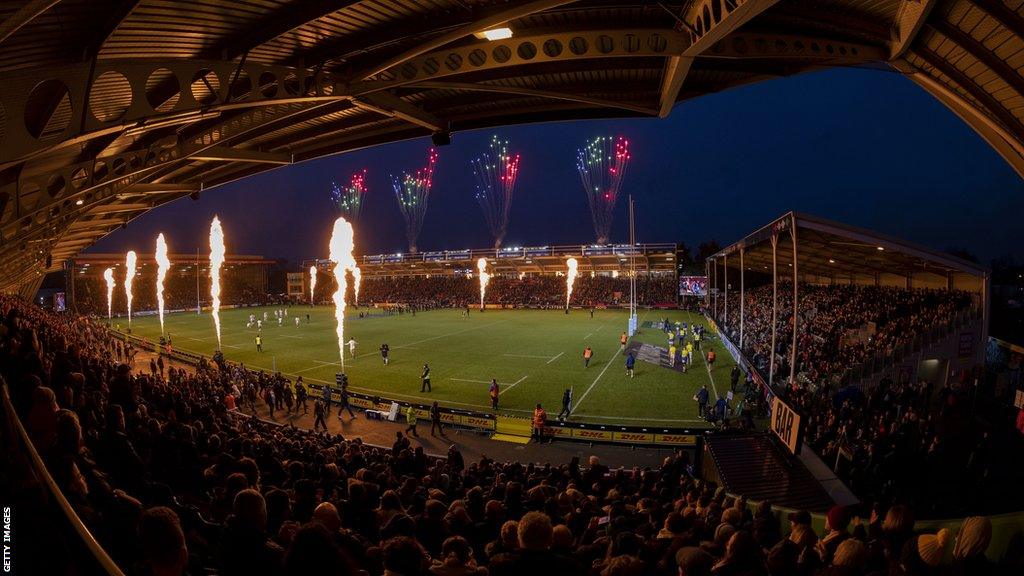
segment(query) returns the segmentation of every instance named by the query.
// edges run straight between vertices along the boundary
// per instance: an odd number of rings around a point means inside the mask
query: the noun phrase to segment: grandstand
[[[124,254],[85,253],[69,261],[68,304],[82,314],[105,315],[107,290],[103,274],[107,268],[113,268],[116,279],[124,276]],[[171,265],[165,284],[166,308],[170,311],[179,311],[209,305],[209,262],[207,257],[198,258],[195,254],[168,254]],[[276,265],[275,261],[253,255],[234,255],[228,254],[223,269],[225,284],[224,302],[229,305],[246,304],[261,304],[268,301],[268,276],[270,268]],[[155,289],[157,267],[153,254],[139,254],[137,269],[137,296],[133,302],[133,312],[151,312],[156,310]],[[124,290],[115,290],[112,311],[119,316],[127,314]]]

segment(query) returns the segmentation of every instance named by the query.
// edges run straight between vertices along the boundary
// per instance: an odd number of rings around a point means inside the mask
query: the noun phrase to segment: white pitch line
[[[580,398],[573,409],[570,413],[570,416],[584,400],[604,374],[611,364],[616,358],[617,354],[613,353],[611,357],[597,377]]]
[[[563,355],[564,355],[565,352],[564,351],[553,357],[544,364],[549,364],[556,360]]]
[[[499,396],[504,393],[510,390],[520,383],[525,380],[529,376],[524,376],[503,390],[499,390]]]
[[[584,337],[584,340],[589,338],[589,337],[593,335],[593,332],[592,332],[588,334]]]
[[[500,319],[499,321],[479,326],[464,329],[449,333],[431,337],[412,342],[402,345],[389,347],[391,350],[398,349],[410,348],[417,344],[419,344],[435,340],[456,335],[474,330],[489,327],[506,321]],[[358,355],[355,358],[378,354],[379,350]]]
[[[502,356],[511,357],[527,358],[542,359],[550,359],[550,356],[542,355],[536,355],[514,354],[502,354]]]
[[[708,377],[714,391],[716,399],[719,397],[716,385],[711,372],[710,366],[707,362],[705,354],[703,350],[700,350],[700,355],[704,364],[706,368]],[[690,312],[688,310],[687,316],[690,321],[691,327],[693,324],[692,317]]]
[[[449,378],[449,380],[463,382],[488,384],[491,382],[487,381],[470,379],[452,378]]]

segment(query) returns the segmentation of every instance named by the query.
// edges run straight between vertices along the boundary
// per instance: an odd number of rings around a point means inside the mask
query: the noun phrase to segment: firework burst
[[[350,222],[358,222],[361,213],[363,198],[368,189],[366,182],[367,168],[352,174],[349,185],[342,187],[332,181],[331,200],[341,214]]]
[[[427,208],[429,196],[432,185],[433,174],[437,159],[437,154],[435,148],[430,148],[428,154],[428,161],[427,166],[418,170],[414,174],[405,173],[401,178],[392,176],[393,187],[402,214],[406,224],[406,234],[410,253],[417,253],[417,241],[423,222]]]
[[[600,136],[592,140],[583,148],[578,150],[577,159],[577,167],[584,190],[587,195],[598,245],[608,243],[616,203],[621,187],[624,173],[631,156],[629,149],[629,140],[621,136],[615,137]]]
[[[520,155],[509,153],[507,140],[501,140],[495,135],[491,140],[488,151],[470,162],[477,181],[475,197],[483,211],[485,219],[495,241],[495,248],[500,248],[507,230],[510,209],[515,185],[519,169]]]

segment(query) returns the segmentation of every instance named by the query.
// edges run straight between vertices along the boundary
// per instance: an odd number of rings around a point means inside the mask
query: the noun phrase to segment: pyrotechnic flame
[[[107,288],[108,315],[108,319],[112,319],[112,301],[115,285],[114,273],[112,268],[107,268],[104,272],[103,276],[106,282]]]
[[[309,268],[310,278],[310,301],[311,305],[315,303],[314,294],[317,278],[317,269],[315,265],[314,265]]]
[[[578,272],[578,261],[574,258],[569,258],[566,263],[567,264],[566,281],[567,286],[566,307],[568,309],[573,290],[573,286]]]
[[[219,316],[220,304],[220,269],[225,260],[224,234],[219,218],[215,216],[211,224],[209,236],[210,258],[210,270],[212,310],[219,350],[221,349],[221,325]]]
[[[479,272],[480,290],[480,308],[484,309],[485,292],[491,277],[491,275],[486,272],[487,262],[485,258],[482,257],[477,260],[477,268]]]
[[[352,254],[354,246],[354,234],[351,224],[343,217],[339,217],[334,224],[329,246],[329,259],[335,263],[333,271],[337,284],[337,289],[332,296],[335,305],[336,329],[341,367],[344,374],[344,317],[346,306],[344,298],[347,288],[346,269],[355,269],[355,260]]]
[[[164,282],[171,265],[168,256],[168,250],[164,235],[161,233],[157,236],[155,257],[158,266],[157,273],[157,281],[156,286],[159,317],[162,335],[164,332],[164,312],[165,308],[164,293]]]
[[[132,287],[133,281],[136,271],[137,256],[135,251],[128,251],[126,255],[126,273],[124,285],[126,295],[127,303],[128,327],[131,328],[132,299]]]
[[[350,270],[353,277],[354,287],[353,285],[354,295],[354,303],[357,307],[359,303],[359,297],[361,281],[361,271],[358,266],[356,266],[353,259],[353,264]]]

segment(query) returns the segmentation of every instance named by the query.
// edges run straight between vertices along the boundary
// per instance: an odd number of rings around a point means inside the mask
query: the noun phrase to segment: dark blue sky
[[[858,225],[938,248],[964,247],[986,260],[1008,253],[1021,259],[1024,242],[1024,183],[994,151],[951,112],[901,75],[881,71],[841,69],[758,83],[679,104],[669,118],[536,124],[454,134],[452,145],[440,148],[433,192],[419,244],[421,250],[490,247],[490,235],[472,195],[475,181],[468,162],[485,148],[493,132],[507,138],[523,158],[505,245],[572,244],[594,239],[587,203],[575,167],[575,150],[598,134],[624,134],[631,139],[633,158],[628,168],[612,237],[615,242],[627,239],[625,193],[636,196],[638,240],[698,243],[712,238],[725,245],[791,209]],[[166,232],[172,252],[188,252],[205,243],[209,222],[215,212],[223,220],[229,251],[298,260],[326,256],[326,245],[335,214],[329,202],[330,180],[347,181],[351,172],[367,167],[369,189],[357,235],[358,253],[405,251],[404,229],[388,175],[423,165],[430,139],[417,139],[285,167],[204,192],[199,203],[186,198],[156,209],[99,242],[91,251],[151,250],[156,233]]]

